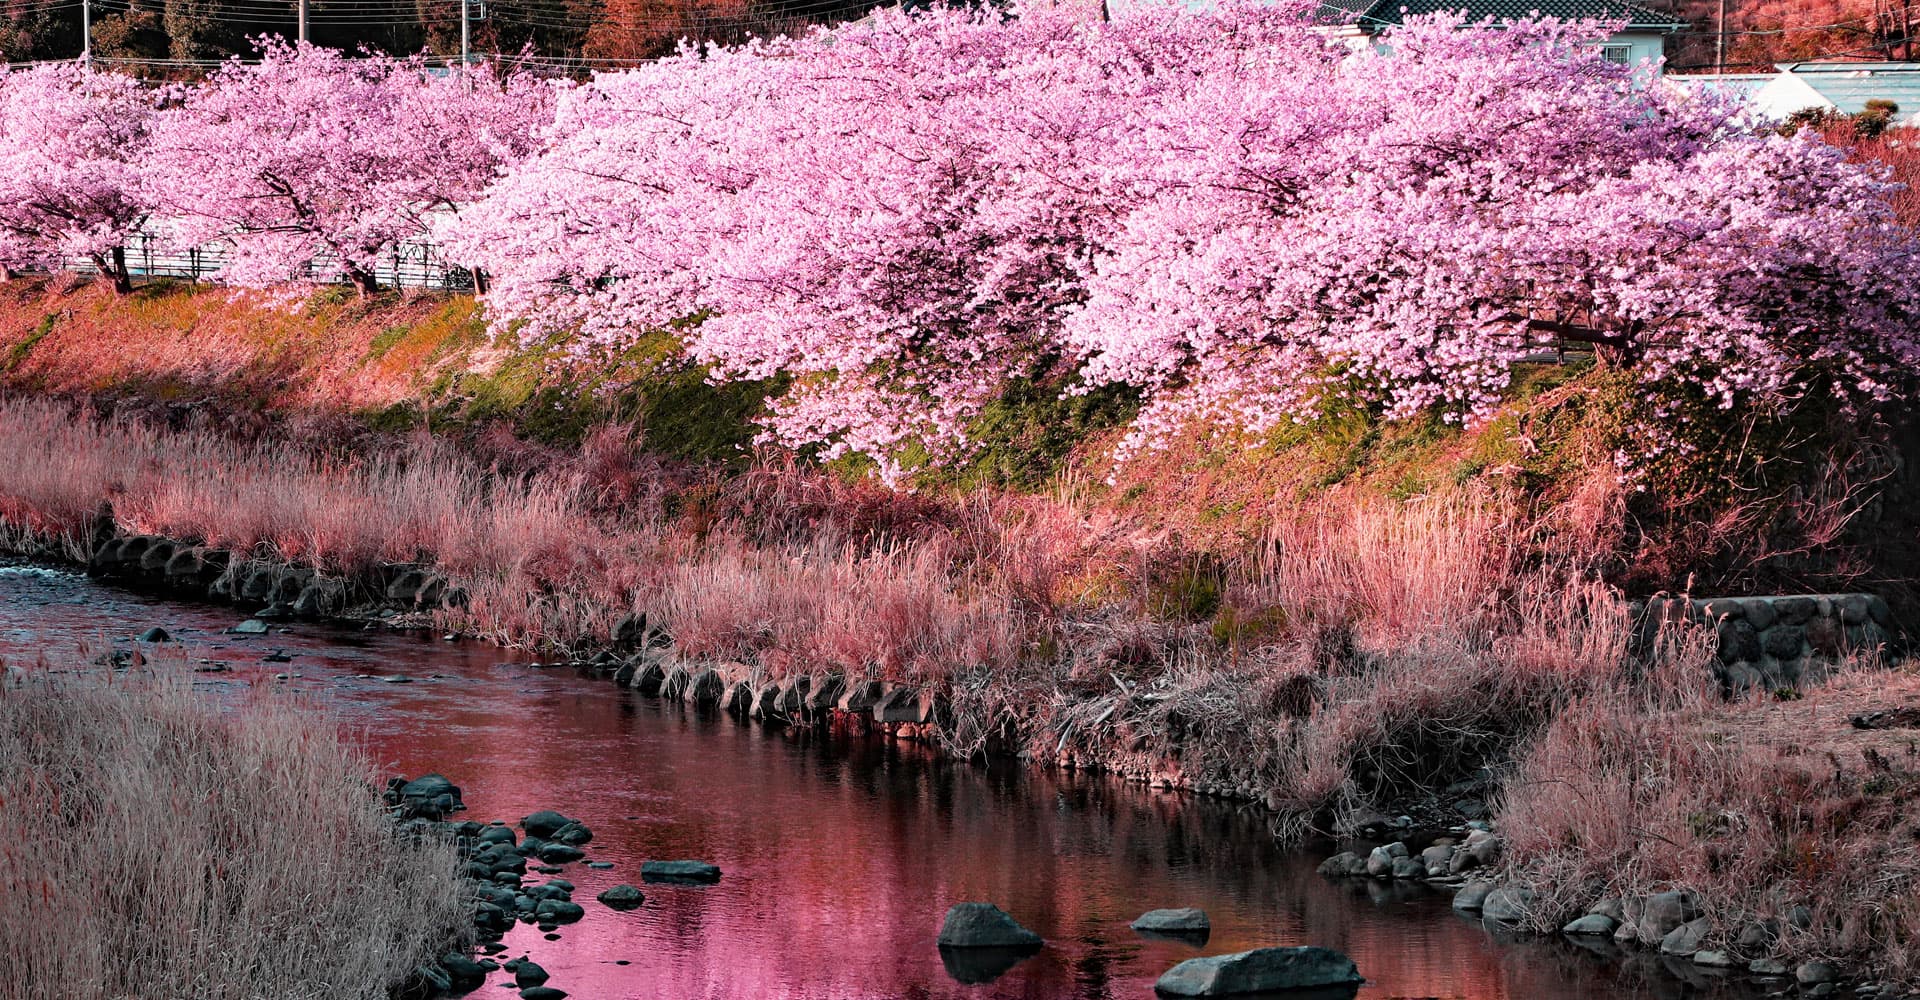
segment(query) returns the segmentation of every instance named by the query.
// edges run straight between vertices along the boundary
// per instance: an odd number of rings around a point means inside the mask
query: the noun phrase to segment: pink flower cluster
[[[151,208],[139,191],[140,168],[135,159],[148,140],[159,96],[126,77],[88,72],[76,65],[48,65],[10,72],[0,65],[0,268],[25,269],[76,258],[88,259],[105,272],[113,267],[112,253],[144,222]]]
[[[936,457],[966,450],[968,422],[1016,376],[1074,390],[1119,382],[1145,395],[1133,445],[1200,418],[1253,431],[1312,415],[1334,398],[1397,416],[1432,410],[1471,420],[1495,406],[1517,361],[1551,343],[1580,342],[1724,401],[1809,391],[1882,398],[1916,360],[1920,286],[1912,234],[1892,223],[1881,177],[1815,140],[1764,136],[1740,127],[1737,107],[1677,96],[1604,59],[1591,42],[1605,26],[1536,20],[1496,27],[1420,17],[1365,51],[1333,43],[1288,10],[1227,6],[1208,12],[1166,9],[1102,23],[1068,7],[1030,7],[1013,16],[973,10],[881,11],[854,25],[735,48],[705,48],[565,92],[540,152],[511,169],[456,227],[455,247],[494,276],[496,314],[617,344],[639,329],[694,315],[688,348],[725,378],[791,374],[793,387],[769,418],[776,439],[895,460],[908,444]]]
[[[267,287],[334,270],[369,288],[375,266],[398,243],[427,240],[508,164],[533,152],[535,126],[550,118],[552,86],[520,75],[498,80],[484,65],[461,75],[430,70],[423,62],[267,42],[259,63],[228,63],[196,85],[149,87],[122,75],[67,64],[0,73],[0,265],[53,267],[74,256],[90,257],[108,271],[111,251],[145,226],[181,250],[218,242],[229,250],[221,279],[233,284]]]

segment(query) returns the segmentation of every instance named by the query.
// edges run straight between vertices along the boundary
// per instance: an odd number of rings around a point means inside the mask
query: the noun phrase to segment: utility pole
[[[90,0],[81,0],[83,45],[82,58],[83,64],[90,65],[91,59],[91,30]]]
[[[470,13],[470,0],[461,0],[460,49],[461,74],[465,77],[467,70],[469,55]]]
[[[1726,74],[1727,12],[1727,0],[1719,0],[1719,10],[1717,26],[1716,47],[1716,73],[1721,74]]]
[[[303,45],[308,42],[308,0],[298,0],[297,7],[297,42]]]

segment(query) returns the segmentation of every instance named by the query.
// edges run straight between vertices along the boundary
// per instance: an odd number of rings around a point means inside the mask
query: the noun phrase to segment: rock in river
[[[1351,986],[1363,981],[1354,963],[1346,956],[1330,949],[1314,946],[1263,948],[1240,953],[1191,959],[1178,964],[1157,980],[1156,992],[1171,996],[1218,996],[1319,987]]]
[[[549,977],[548,973],[540,966],[530,960],[522,960],[517,963],[510,963],[510,969],[514,976],[515,985],[523,989],[538,986],[546,982]]]
[[[574,821],[560,813],[549,810],[541,810],[528,815],[522,819],[521,826],[530,835],[542,838],[551,838],[554,834]]]
[[[639,907],[644,901],[644,894],[637,888],[627,883],[613,887],[599,894],[596,898],[605,905],[616,910],[629,910]]]
[[[1200,936],[1210,932],[1210,920],[1203,909],[1189,907],[1180,908],[1158,909],[1146,912],[1132,922],[1130,926],[1133,930],[1148,933]]]
[[[1491,890],[1482,901],[1482,912],[1485,919],[1503,923],[1518,923],[1526,919],[1535,902],[1535,894],[1527,889],[1511,886],[1504,886]]]
[[[579,846],[588,843],[592,840],[592,834],[590,828],[576,820],[572,820],[553,832],[549,838],[556,842],[572,846]]]
[[[578,904],[564,900],[548,899],[538,902],[534,915],[537,921],[558,925],[576,922],[584,917],[584,909]]]
[[[641,864],[642,881],[652,882],[709,883],[719,882],[721,871],[718,866],[709,863],[687,860],[669,861],[648,861]]]
[[[448,990],[461,993],[471,992],[484,985],[487,968],[469,957],[458,953],[450,953],[441,957],[440,966],[446,973],[449,980]]]
[[[1481,910],[1487,897],[1495,888],[1492,884],[1484,882],[1468,882],[1456,892],[1452,902],[1452,908],[1459,911],[1468,912]]]
[[[964,902],[951,907],[945,917],[938,936],[938,945],[943,948],[1038,948],[1043,942],[1039,935],[1022,926],[1009,915],[994,904],[982,902]]]
[[[563,864],[581,860],[585,854],[579,848],[559,843],[548,843],[540,847],[537,857],[550,864]]]
[[[1575,936],[1611,936],[1617,927],[1617,921],[1605,914],[1589,913],[1563,925],[1562,933]]]

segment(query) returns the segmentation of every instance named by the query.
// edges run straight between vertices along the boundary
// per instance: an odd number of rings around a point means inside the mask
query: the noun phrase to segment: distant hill
[[[1721,64],[1721,9],[1725,9],[1724,65],[1728,71],[1750,71],[1768,68],[1774,63],[1831,57],[1912,59],[1913,32],[1920,29],[1920,0],[1724,0],[1641,0],[1648,6],[1673,13],[1693,25],[1669,47],[1669,69],[1681,72],[1710,72]]]

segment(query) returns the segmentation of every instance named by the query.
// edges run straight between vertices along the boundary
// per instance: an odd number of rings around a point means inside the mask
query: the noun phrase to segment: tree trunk
[[[90,258],[99,274],[109,280],[116,294],[121,295],[129,294],[132,290],[131,278],[127,267],[124,247],[114,247],[107,255],[93,254]]]
[[[346,270],[346,275],[354,286],[359,296],[364,299],[373,295],[379,291],[379,286],[374,273],[370,270],[350,265]]]

